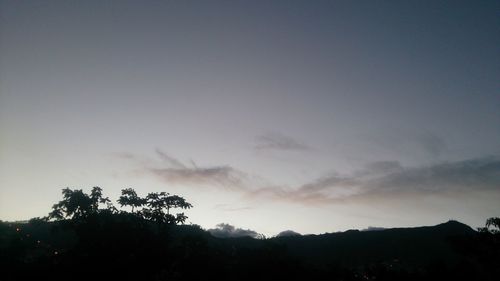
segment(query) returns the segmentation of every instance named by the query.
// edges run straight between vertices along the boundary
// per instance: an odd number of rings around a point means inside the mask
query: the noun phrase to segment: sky
[[[103,187],[105,195],[117,200],[121,189],[133,188],[141,195],[162,190],[183,196],[195,206],[186,212],[190,222],[208,229],[221,224],[271,236],[288,229],[304,234],[341,231],[356,228],[431,225],[454,219],[477,228],[489,217],[500,216],[500,2],[494,1],[66,1],[0,1],[0,220],[22,220],[45,215],[61,197],[62,187],[90,190],[93,186]]]

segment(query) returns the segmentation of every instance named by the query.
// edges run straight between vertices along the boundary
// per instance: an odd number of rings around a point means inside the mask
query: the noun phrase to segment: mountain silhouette
[[[434,226],[407,228],[395,228],[376,231],[365,231],[351,230],[343,232],[318,235],[308,235],[300,237],[282,237],[276,238],[286,245],[292,255],[302,257],[318,265],[327,266],[334,263],[349,266],[356,266],[360,264],[374,262],[404,263],[409,265],[426,264],[439,261],[446,261],[452,263],[457,261],[456,254],[450,242],[451,238],[472,235],[476,233],[473,229],[466,225],[456,221],[451,221]]]
[[[159,224],[131,214],[110,214],[104,213],[90,216],[78,221],[66,220],[51,222],[37,220],[21,223],[0,222],[0,250],[1,280],[171,280],[277,280],[441,280],[452,277],[456,280],[495,280],[499,251],[498,235],[481,233],[460,222],[452,221],[433,226],[406,228],[396,228],[373,231],[350,230],[343,232],[301,236],[297,235],[258,239],[247,237],[219,238],[195,225],[179,225]]]

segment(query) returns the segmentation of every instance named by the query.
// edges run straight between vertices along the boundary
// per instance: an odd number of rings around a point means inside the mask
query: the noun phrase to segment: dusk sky
[[[430,225],[454,219],[475,227],[483,225],[486,218],[500,215],[500,1],[126,1],[0,1],[0,220],[22,220],[47,214],[65,187],[88,190],[99,185],[112,200],[117,199],[122,188],[133,188],[141,195],[160,190],[184,196],[195,207],[187,211],[188,221],[209,229],[222,222],[271,236],[288,229],[302,233],[325,233],[355,228]]]

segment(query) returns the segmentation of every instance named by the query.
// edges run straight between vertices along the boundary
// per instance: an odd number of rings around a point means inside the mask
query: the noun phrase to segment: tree
[[[159,193],[149,193],[146,198],[148,208],[144,209],[142,213],[145,218],[155,221],[159,223],[175,224],[180,223],[184,223],[187,218],[183,213],[179,213],[175,215],[170,214],[170,209],[177,208],[184,209],[188,209],[193,206],[180,196],[174,195],[164,192]]]
[[[107,197],[103,197],[102,194],[102,188],[95,186],[97,187],[93,187],[90,196],[90,198],[92,202],[91,206],[93,212],[97,212],[99,209],[99,204],[106,204],[108,208],[110,208],[111,200]]]
[[[186,220],[188,217],[183,213],[178,213],[175,218],[175,223],[178,224],[184,224]]]
[[[134,213],[134,208],[138,208],[143,206],[148,201],[144,198],[142,198],[138,196],[135,190],[131,188],[126,188],[128,189],[124,189],[120,192],[123,194],[119,197],[118,202],[119,203],[121,207],[126,206],[130,206],[132,209],[132,213]]]
[[[173,224],[182,224],[186,221],[187,217],[184,213],[178,213],[174,215],[170,213],[170,209],[188,209],[192,207],[184,198],[164,192],[156,193],[149,193],[146,198],[139,197],[133,188],[122,189],[122,194],[117,201],[122,206],[130,206],[134,214],[139,217],[160,223]],[[93,187],[90,195],[81,190],[73,190],[66,188],[62,190],[63,200],[53,205],[52,210],[48,215],[48,219],[58,220],[67,219],[79,219],[88,217],[89,215],[102,213],[113,214],[118,211],[113,205],[108,197],[103,197],[101,187]],[[100,204],[105,204],[107,209],[99,209]],[[139,212],[135,208],[142,208]]]
[[[53,205],[52,210],[49,214],[48,218],[51,219],[60,220],[65,218],[76,219],[85,217],[89,215],[100,211],[99,204],[106,204],[109,211],[113,209],[111,202],[107,197],[103,198],[102,195],[102,188],[95,186],[97,187],[93,187],[90,195],[86,194],[83,190],[72,190],[69,188],[62,189],[63,200]]]
[[[72,218],[81,217],[91,209],[91,200],[89,196],[85,194],[82,190],[72,190],[68,188],[62,189],[63,200],[53,205],[53,211],[49,214],[49,218],[54,219]]]
[[[485,225],[485,227],[481,228],[479,228],[479,232],[495,234],[500,234],[500,218],[498,217],[492,217],[488,219],[487,218]]]

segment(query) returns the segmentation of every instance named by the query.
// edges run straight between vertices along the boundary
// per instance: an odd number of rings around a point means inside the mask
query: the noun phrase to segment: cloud
[[[256,142],[255,149],[260,151],[263,150],[271,150],[292,151],[304,151],[312,149],[302,142],[295,139],[291,137],[280,134],[275,132],[270,133],[263,134],[256,137]]]
[[[229,188],[241,187],[243,184],[243,180],[244,174],[229,166],[213,166],[215,167],[193,168],[151,168],[148,170],[164,181],[169,183],[192,184],[205,184],[221,186]]]
[[[256,232],[256,231],[248,229],[237,228],[232,225],[223,223],[216,225],[216,228],[206,230],[209,232],[214,236],[220,238],[230,238],[245,237],[249,237],[258,239],[263,237],[263,235]]]
[[[185,164],[161,150],[157,148],[155,151],[159,158],[164,161],[160,163],[147,158],[141,157],[128,153],[120,153],[118,157],[134,161],[140,164],[140,172],[153,175],[161,180],[171,184],[206,185],[235,189],[245,188],[247,175],[244,173],[228,165],[198,167],[191,159],[189,166]]]
[[[371,147],[376,154],[383,153],[386,155],[391,155],[388,157],[402,157],[406,159],[413,159],[415,163],[424,162],[431,160],[441,159],[441,157],[446,156],[448,151],[448,145],[445,138],[429,130],[419,130],[404,128],[387,128],[387,130],[377,131],[367,135],[362,135],[360,140],[367,142],[363,145]]]
[[[301,234],[297,232],[290,230],[287,230],[283,231],[276,235],[276,237],[284,237],[297,236],[301,236]]]
[[[497,190],[500,190],[500,158],[496,157],[485,157],[454,162],[446,162],[429,166],[409,168],[403,168],[395,172],[389,173],[377,178],[371,180],[367,182],[373,190],[381,192],[390,192],[397,191],[404,192],[410,191],[432,193],[451,191]]]
[[[381,231],[387,229],[383,227],[379,227],[369,226],[370,227],[360,230],[363,231]]]
[[[484,191],[500,191],[500,157],[492,156],[453,162],[447,162],[421,167],[403,167],[397,162],[392,161],[378,162],[367,165],[364,169],[355,172],[349,175],[332,174],[302,185],[294,189],[279,187],[263,187],[249,193],[250,197],[264,197],[307,204],[317,204],[351,202],[368,198],[392,198],[396,196],[433,195],[439,194],[460,193]]]
[[[178,160],[168,155],[162,151],[158,148],[156,148],[155,151],[160,158],[161,158],[167,163],[174,168],[181,169],[186,169],[187,167],[182,163]],[[196,165],[191,161],[193,166],[196,167]]]
[[[398,161],[383,161],[371,163],[352,173],[343,175],[332,173],[295,187],[279,185],[271,185],[263,181],[259,181],[243,172],[230,166],[212,166],[198,167],[194,162],[189,166],[174,158],[157,148],[157,154],[164,161],[159,165],[130,154],[124,154],[120,157],[139,161],[144,172],[151,174],[166,182],[171,183],[189,184],[195,186],[221,187],[236,192],[240,192],[246,199],[264,199],[282,201],[311,205],[364,202],[377,199],[415,198],[411,196],[442,195],[463,195],[486,191],[500,192],[500,156],[481,157],[459,161],[437,163],[432,165],[412,167],[403,166]],[[233,210],[242,210],[246,208],[236,208]]]
[[[403,169],[402,168],[401,164],[397,161],[379,161],[377,162],[373,162],[366,165],[364,169],[360,171],[362,175],[363,174],[383,174],[401,171]]]

